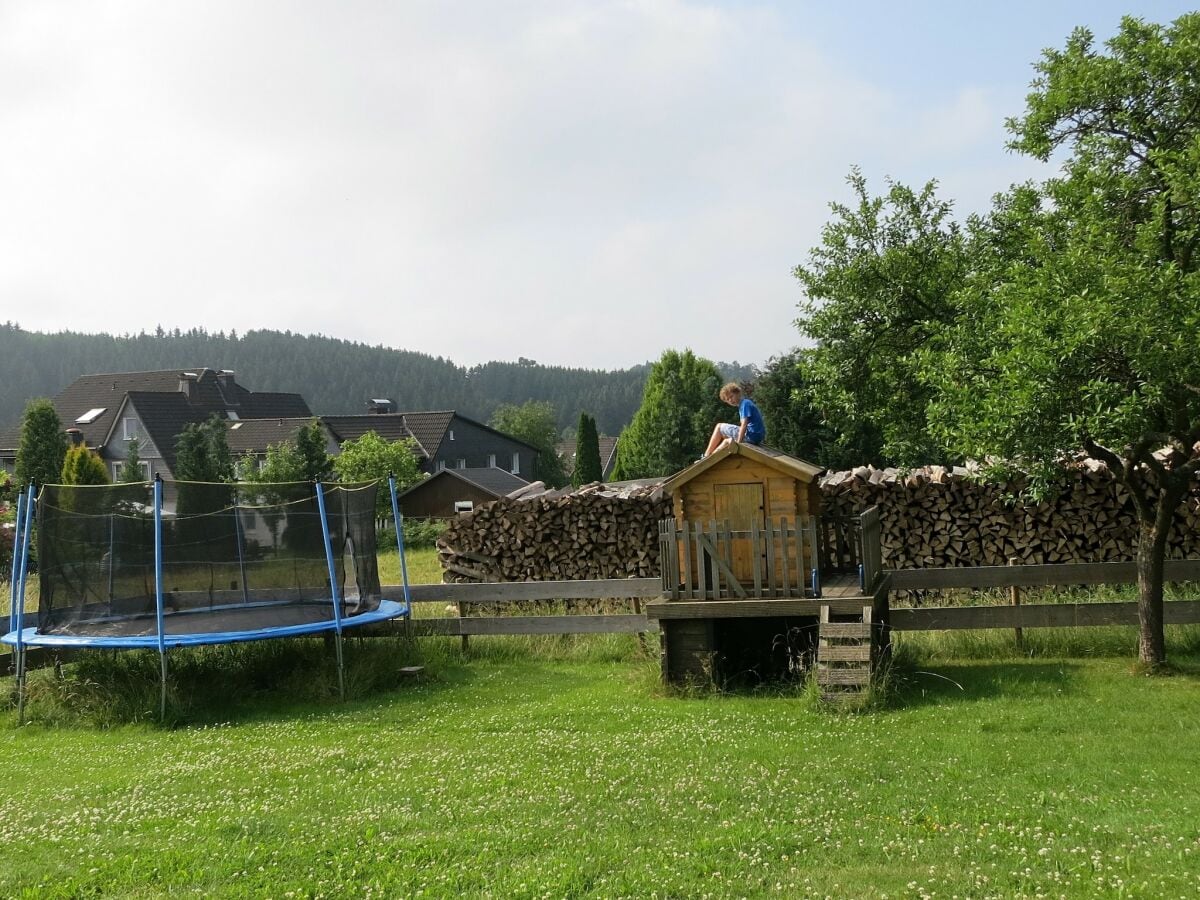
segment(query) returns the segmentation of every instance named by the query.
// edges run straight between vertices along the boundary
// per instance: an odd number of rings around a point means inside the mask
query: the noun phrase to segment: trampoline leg
[[[160,653],[161,675],[160,708],[160,721],[165,721],[166,716],[167,694],[168,665],[167,658],[167,653],[164,651]]]
[[[343,651],[343,640],[341,632],[337,631],[335,634],[335,649],[338,673],[339,693],[340,698],[344,703],[345,697],[344,662]]]
[[[18,716],[18,725],[24,725],[24,711],[26,695],[26,650],[23,648],[16,653],[16,681]]]

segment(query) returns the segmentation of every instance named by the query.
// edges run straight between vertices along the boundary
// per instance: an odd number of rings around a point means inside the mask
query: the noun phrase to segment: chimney
[[[217,379],[222,390],[227,392],[227,396],[229,396],[228,392],[235,386],[235,370],[223,369],[217,373]]]
[[[77,428],[72,427],[65,430],[66,435],[70,446],[78,446],[84,443],[84,436],[82,430]]]
[[[394,412],[394,405],[392,400],[385,398],[375,398],[368,401],[367,406],[369,415],[376,415],[389,414]]]
[[[198,377],[196,372],[181,372],[179,378],[179,392],[183,393],[189,400],[192,396],[194,387]]]

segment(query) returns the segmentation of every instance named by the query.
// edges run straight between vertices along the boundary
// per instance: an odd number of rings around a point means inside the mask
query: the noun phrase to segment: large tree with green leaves
[[[47,399],[34,399],[27,404],[23,417],[15,464],[15,480],[23,486],[31,482],[39,485],[57,482],[60,476],[68,445],[61,421],[51,401]]]
[[[598,431],[595,419],[585,412],[581,412],[577,428],[575,458],[571,482],[576,487],[601,480],[603,475],[602,462],[600,456]]]
[[[1200,470],[1200,267],[1195,252],[1200,236],[1200,14],[1187,14],[1166,27],[1127,18],[1102,50],[1087,30],[1074,31],[1063,50],[1046,50],[1024,116],[1009,121],[1013,148],[1047,161],[1054,154],[1064,158],[1061,175],[1040,188],[1018,188],[997,203],[988,224],[996,251],[967,282],[959,297],[963,314],[926,357],[928,381],[938,392],[930,413],[938,432],[961,452],[975,456],[994,454],[1036,470],[1078,446],[1107,464],[1128,491],[1138,514],[1139,659],[1151,668],[1165,661],[1163,622],[1163,562],[1173,517]]]
[[[562,487],[568,482],[556,450],[556,444],[558,439],[557,414],[553,405],[548,402],[531,400],[519,405],[508,404],[500,406],[492,415],[488,423],[491,428],[534,446],[538,451],[537,477],[549,487],[556,488]]]
[[[853,169],[848,179],[856,201],[851,205],[831,204],[834,217],[823,229],[820,244],[810,252],[808,262],[793,270],[806,295],[797,324],[802,334],[816,342],[815,348],[799,357],[803,379],[826,429],[845,437],[843,445],[853,445],[874,432],[879,434],[882,461],[916,465],[942,460],[946,453],[930,436],[925,415],[931,392],[919,375],[918,351],[957,315],[952,295],[962,281],[969,257],[962,229],[953,219],[951,204],[938,198],[932,180],[919,191],[892,182],[883,196],[871,197],[863,174]]]
[[[395,476],[398,492],[403,490],[424,478],[417,462],[416,447],[411,439],[388,442],[372,430],[357,439],[346,441],[342,446],[340,454],[333,459],[333,468],[339,480],[346,482],[360,482],[379,480],[385,483],[389,475]],[[377,508],[382,517],[391,514],[390,498],[386,486],[378,492]]]
[[[771,446],[830,469],[842,469],[870,463],[882,463],[881,438],[879,429],[869,422],[838,422],[836,416],[827,416],[816,404],[810,383],[805,374],[805,361],[811,350],[796,349],[787,353],[771,358],[759,375],[752,395],[768,425]]]
[[[719,421],[731,421],[732,410],[720,402],[718,394],[723,381],[714,362],[694,355],[691,350],[667,350],[652,367],[647,379],[641,404],[631,423],[621,434],[618,446],[618,457],[613,477],[618,480],[671,475],[695,461],[704,451],[714,426]]]

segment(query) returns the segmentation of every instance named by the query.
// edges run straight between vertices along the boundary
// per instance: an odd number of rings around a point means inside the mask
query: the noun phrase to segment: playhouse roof
[[[707,457],[678,472],[664,483],[663,488],[666,493],[673,493],[684,484],[707,471],[729,457],[739,455],[764,464],[789,476],[805,482],[812,482],[826,470],[821,467],[769,447],[744,443],[730,442]]]

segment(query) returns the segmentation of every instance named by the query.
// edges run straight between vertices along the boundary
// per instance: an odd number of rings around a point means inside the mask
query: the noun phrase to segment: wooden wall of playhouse
[[[1042,504],[1011,503],[1015,487],[979,483],[964,470],[931,467],[905,472],[864,468],[824,476],[821,484],[823,513],[852,516],[875,504],[881,511],[883,566],[889,568],[1004,565],[1013,557],[1027,564],[1131,560],[1137,520],[1130,500],[1104,467],[1079,465],[1065,471],[1061,487]],[[657,521],[672,516],[671,500],[649,486],[616,493],[603,486],[592,486],[576,494],[491,503],[455,520],[438,545],[447,581],[652,577],[659,575]],[[1200,485],[1177,515],[1169,551],[1172,558],[1200,557]]]

